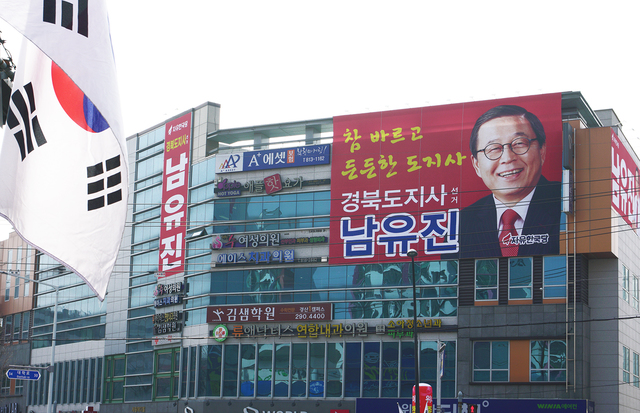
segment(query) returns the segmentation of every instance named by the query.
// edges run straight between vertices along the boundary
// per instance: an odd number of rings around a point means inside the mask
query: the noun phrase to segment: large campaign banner
[[[612,188],[612,207],[625,221],[631,228],[637,232],[639,227],[640,187],[640,170],[631,156],[613,129],[612,128],[611,133],[612,178],[611,182]]]
[[[335,117],[332,170],[330,262],[334,264],[393,261],[406,256],[406,250],[417,249],[419,260],[434,260],[443,257],[459,258],[559,254],[559,227],[561,210],[562,144],[561,94],[542,95]],[[505,213],[508,208],[517,214]]]
[[[184,269],[187,211],[187,203],[189,179],[189,164],[191,133],[191,112],[167,123],[165,127],[164,156],[162,199],[160,239],[159,270],[160,278],[182,273]]]

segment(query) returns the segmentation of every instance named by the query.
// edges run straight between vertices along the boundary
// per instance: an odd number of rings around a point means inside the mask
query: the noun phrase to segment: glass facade
[[[182,378],[182,396],[190,393],[190,397],[271,398],[278,397],[307,398],[384,397],[410,397],[415,379],[414,345],[412,341],[353,341],[337,342],[247,343],[206,345],[181,349],[184,353],[183,362],[189,364],[188,369],[183,365],[182,371],[197,371],[197,381],[193,379],[195,375]],[[436,383],[436,342],[422,341],[420,347],[421,382]],[[455,364],[456,342],[445,342],[445,361],[442,382],[443,397],[455,397]],[[196,354],[193,358],[186,354]]]
[[[106,304],[100,301],[82,279],[48,256],[38,252],[36,259],[36,279],[45,283],[35,283],[36,292],[35,297],[35,308],[33,312],[32,341],[32,349],[47,347],[51,346],[53,326],[53,315],[56,302],[56,293],[52,286],[56,286],[59,290],[57,296],[58,303],[57,326],[57,339],[67,344],[89,340],[99,340],[105,338]]]
[[[54,363],[54,400],[59,404],[77,404],[96,403],[102,401],[102,391],[103,377],[102,372],[103,358],[89,358]],[[41,377],[38,381],[30,380],[25,384],[28,388],[27,397],[27,404],[36,406],[48,404],[48,394],[50,375],[43,366]]]

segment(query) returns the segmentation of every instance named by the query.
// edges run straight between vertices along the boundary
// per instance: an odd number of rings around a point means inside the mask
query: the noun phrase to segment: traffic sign
[[[9,369],[8,368],[6,375],[9,379],[30,380],[39,380],[40,376],[40,372],[36,370]]]

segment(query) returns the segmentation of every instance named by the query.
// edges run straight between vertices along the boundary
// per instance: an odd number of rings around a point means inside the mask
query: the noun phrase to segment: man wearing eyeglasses
[[[470,144],[473,168],[492,193],[464,209],[461,213],[460,258],[559,254],[560,192],[560,182],[549,182],[541,173],[547,151],[544,127],[537,117],[523,108],[515,105],[502,105],[491,109],[478,118],[471,133]]]

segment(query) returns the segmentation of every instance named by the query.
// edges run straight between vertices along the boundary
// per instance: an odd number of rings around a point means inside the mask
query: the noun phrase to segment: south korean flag
[[[114,266],[124,230],[128,191],[127,160],[123,147],[100,112],[64,71],[38,48],[25,40],[14,83],[7,120],[0,147],[0,214],[12,223],[17,233],[31,245],[53,257],[84,279],[100,300],[104,299],[110,275]]]

